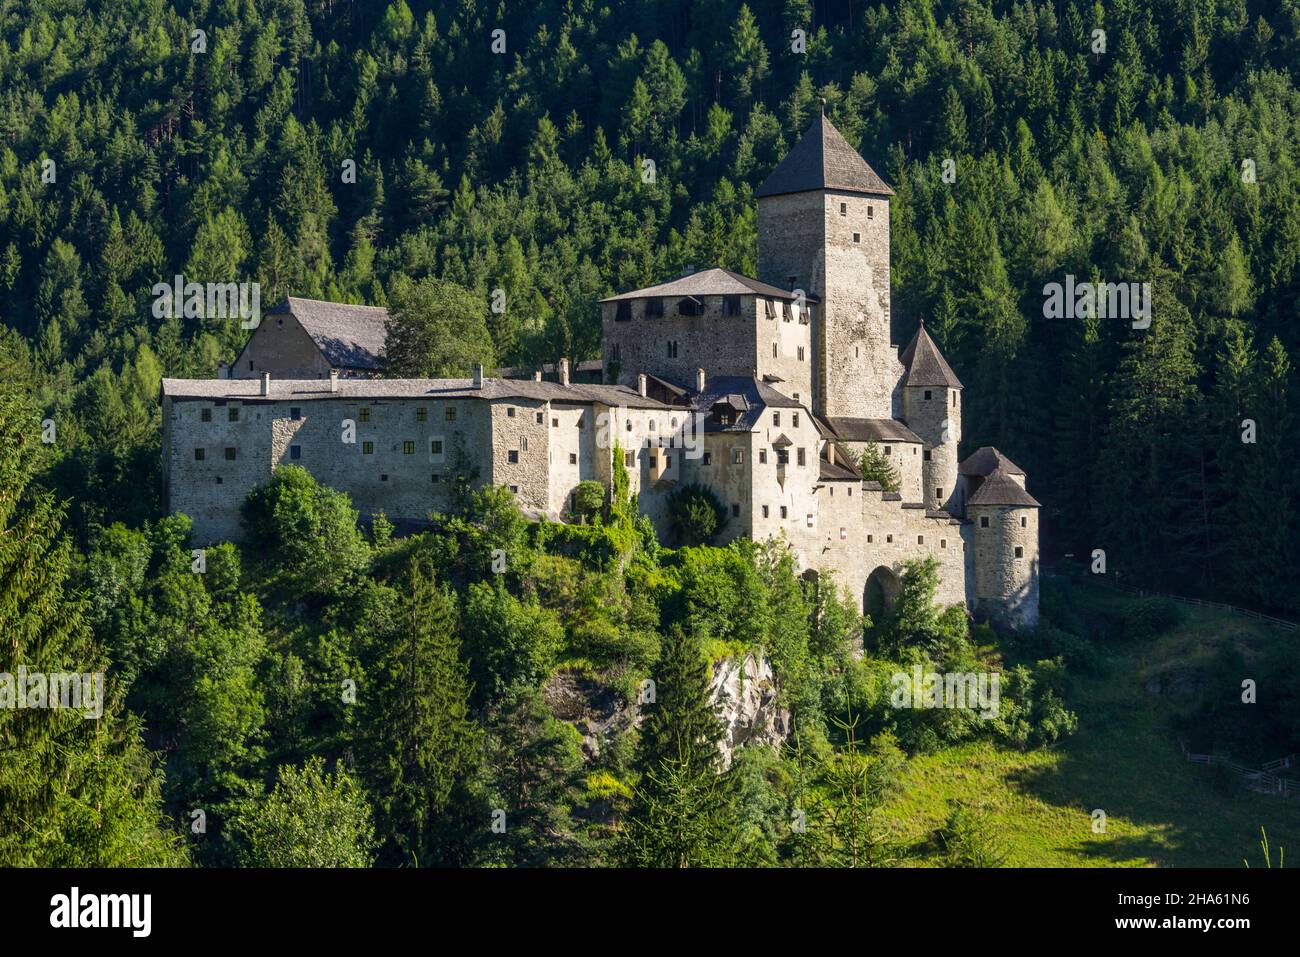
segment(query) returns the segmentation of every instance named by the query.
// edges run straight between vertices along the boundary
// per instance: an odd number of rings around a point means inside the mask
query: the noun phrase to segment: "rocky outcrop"
[[[724,728],[723,738],[719,743],[725,767],[729,767],[735,750],[744,745],[759,744],[777,748],[785,741],[790,731],[790,714],[779,706],[775,677],[768,659],[747,655],[742,659],[724,659],[715,663],[711,694]]]
[[[710,694],[723,728],[723,735],[719,743],[724,767],[730,767],[734,750],[745,745],[758,744],[776,748],[786,740],[790,731],[790,716],[787,710],[778,706],[776,681],[770,662],[765,658],[747,655],[742,659],[727,658],[714,663]],[[641,721],[641,710],[635,703],[625,703],[611,687],[592,679],[561,670],[545,682],[543,693],[550,711],[558,718],[572,724],[581,735],[584,758],[589,761],[597,757],[606,741]]]

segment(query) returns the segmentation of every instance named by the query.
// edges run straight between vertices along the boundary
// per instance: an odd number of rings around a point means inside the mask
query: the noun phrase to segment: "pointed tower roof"
[[[937,345],[926,330],[922,321],[918,330],[912,341],[898,357],[907,370],[902,383],[905,386],[938,386],[962,390],[962,385],[942,355]]]
[[[755,196],[761,197],[828,189],[889,196],[895,193],[866,162],[822,113],[808,128],[800,139],[757,190]]]
[[[1026,475],[1025,471],[994,447],[990,446],[985,446],[979,448],[959,464],[959,474],[971,476],[986,476],[995,471],[1000,471],[1012,475]]]
[[[1010,474],[999,468],[990,473],[971,496],[966,505],[975,506],[1038,508],[1042,506],[1025,489],[1020,486]]]

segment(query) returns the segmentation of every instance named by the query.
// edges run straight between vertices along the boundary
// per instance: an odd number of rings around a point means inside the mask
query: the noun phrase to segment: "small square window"
[[[219,475],[215,477],[215,484],[223,484],[223,477]]]
[[[739,517],[740,513],[740,505],[735,503],[731,504],[731,513],[733,517]]]
[[[559,417],[552,417],[552,427],[559,427]]]
[[[578,458],[577,453],[569,453],[569,461],[570,465],[578,465]]]
[[[1019,559],[1023,558],[1023,546],[1016,546],[1014,552],[1015,559]]]
[[[291,407],[290,412],[290,416],[291,420],[297,421],[301,419],[301,411],[300,407]]]
[[[762,505],[762,516],[765,518],[769,517],[769,505]]]
[[[924,539],[924,535],[918,535],[917,540],[917,545],[922,545],[925,543]]]
[[[792,413],[792,427],[797,428],[799,427],[800,419],[798,411],[797,412]]]
[[[744,458],[743,450],[739,449],[734,449],[732,453],[732,464],[743,464]]]
[[[211,408],[204,408],[200,410],[200,418],[202,422],[211,422]]]
[[[381,482],[387,482],[389,477],[388,474],[381,474],[380,479]]]
[[[927,462],[931,460],[931,451],[926,449],[923,453],[923,460]]]
[[[1022,516],[1020,520],[1021,527],[1027,527],[1027,517]]]
[[[893,544],[893,534],[887,534],[886,539],[886,544]]]
[[[872,534],[868,534],[867,537],[867,542],[868,544],[872,544],[874,540],[874,536]]]
[[[932,400],[932,390],[924,390],[924,400],[928,401]]]
[[[427,409],[424,407],[417,407],[416,412],[416,417],[417,421],[422,422],[427,421]]]
[[[513,494],[518,494],[518,485],[509,485],[508,490]]]
[[[847,216],[847,203],[841,202],[839,206],[839,212],[842,217]]]
[[[937,487],[935,490],[936,499],[942,501],[943,497],[943,489]]]
[[[874,219],[874,209],[872,205],[867,205],[867,219]]]
[[[433,455],[439,455],[443,454],[443,441],[440,439],[434,439],[430,441],[430,453]]]
[[[370,422],[370,408],[359,408],[358,419],[362,422]]]
[[[301,445],[290,445],[290,460],[299,460],[301,457]]]
[[[507,459],[509,464],[517,464],[519,460],[519,454],[517,450],[509,450],[507,454]]]
[[[228,420],[233,422],[239,420],[239,407],[228,407]]]
[[[194,457],[195,461],[201,461],[205,460],[206,449],[202,448],[194,448]]]
[[[507,413],[507,417],[511,417],[511,418],[515,417],[515,413],[516,411],[514,407],[507,407],[506,411]]]
[[[942,549],[946,549],[946,539],[941,539],[940,542],[940,548]]]
[[[860,244],[861,239],[860,234],[855,232],[853,235],[853,244]]]
[[[787,518],[788,510],[786,506],[780,506],[780,517],[783,519]]]
[[[980,528],[989,528],[989,518],[986,516],[982,516],[980,519]]]
[[[372,441],[364,441],[362,444],[362,454],[368,455],[373,454],[374,445]]]
[[[884,455],[888,456],[892,456],[892,447],[887,444],[884,448]]]
[[[767,464],[767,449],[759,449],[759,464]]]
[[[840,540],[847,540],[847,527],[840,527]]]
[[[724,316],[737,316],[741,315],[741,297],[738,295],[723,295],[723,312]]]
[[[537,424],[544,424],[544,412],[538,411],[535,415],[535,419]]]
[[[409,455],[414,454],[415,448],[415,442],[411,440],[407,440],[403,442],[403,454]]]
[[[232,461],[236,460],[237,454],[236,448],[232,447],[226,447],[224,451],[225,459],[228,461]]]
[[[806,466],[805,453],[805,449],[801,447],[797,449],[797,465],[801,467]]]
[[[815,527],[815,517],[813,513],[807,513],[806,518],[806,527],[811,528]]]
[[[711,465],[711,452],[703,452],[703,465]]]
[[[440,481],[440,477],[438,473],[434,472],[435,473],[431,473],[431,483],[436,484]]]
[[[446,421],[455,421],[457,416],[456,408],[453,406],[448,406],[445,411],[445,417]]]
[[[635,467],[635,453],[629,451],[625,453],[625,467]]]

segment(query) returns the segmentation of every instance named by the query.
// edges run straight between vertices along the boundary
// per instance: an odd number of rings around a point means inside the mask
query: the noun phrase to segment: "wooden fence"
[[[1260,793],[1276,795],[1287,798],[1300,796],[1300,782],[1275,775],[1273,771],[1297,767],[1297,755],[1290,755],[1264,764],[1262,769],[1251,769],[1218,755],[1192,753],[1188,750],[1184,742],[1180,739],[1180,745],[1187,761],[1196,764],[1224,767],[1240,777],[1248,789]]]

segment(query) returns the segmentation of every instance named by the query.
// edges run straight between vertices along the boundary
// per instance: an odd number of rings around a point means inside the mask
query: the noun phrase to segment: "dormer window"
[[[684,316],[700,316],[703,311],[703,304],[701,300],[695,297],[686,297],[679,300],[677,304],[677,310],[679,315]]]

